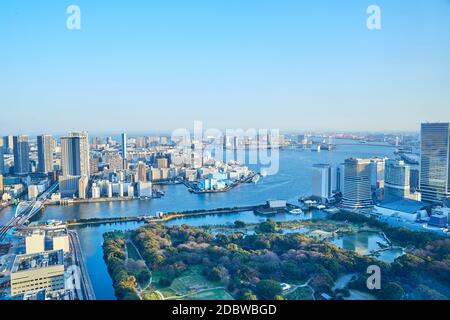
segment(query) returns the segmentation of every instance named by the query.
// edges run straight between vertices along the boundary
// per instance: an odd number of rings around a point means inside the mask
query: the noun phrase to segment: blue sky
[[[1,0],[0,7],[0,134],[33,133],[45,132],[56,133],[82,129],[92,132],[150,131],[167,130],[182,127],[192,128],[194,120],[204,120],[205,127],[226,128],[277,128],[285,130],[315,131],[328,130],[353,131],[418,130],[420,121],[450,121],[450,0],[388,0],[384,1],[346,0],[147,0],[112,1],[102,0],[43,0],[37,1]],[[372,32],[366,28],[366,8],[372,4],[380,5],[382,12],[382,30]],[[81,30],[71,31],[66,28],[66,8],[73,3],[81,8]]]

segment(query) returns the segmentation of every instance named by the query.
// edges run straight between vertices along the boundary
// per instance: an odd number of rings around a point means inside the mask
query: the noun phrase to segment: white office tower
[[[443,202],[445,199],[450,197],[450,188],[449,184],[450,176],[450,132],[449,123],[423,123],[421,126],[421,150],[420,173],[420,191],[422,195],[422,201],[439,204]]]
[[[92,191],[92,199],[97,199],[101,198],[101,191],[99,186],[95,183],[93,183],[91,193]]]
[[[66,197],[69,196],[74,196],[77,192],[80,193],[78,181],[80,177],[86,177],[89,179],[90,175],[89,158],[89,147],[88,134],[84,132],[73,132],[65,137],[61,137],[61,157],[62,175],[60,178],[60,189],[62,196]],[[82,190],[81,193],[86,192]]]
[[[38,231],[34,231],[25,238],[26,246],[26,254],[33,254],[40,253],[45,251],[45,233],[46,232],[37,230]]]
[[[118,193],[119,197],[124,197],[124,186],[122,182],[118,182]]]
[[[134,197],[135,195],[134,188],[132,184],[131,183],[128,187],[127,193],[128,197]]]
[[[345,182],[344,184],[345,172],[345,163],[341,163],[343,164],[339,164],[336,169],[336,191],[341,193],[342,195],[344,192],[344,188]]]
[[[312,195],[319,198],[325,202],[331,198],[332,192],[331,166],[328,164],[314,164],[312,172]]]
[[[53,171],[53,163],[54,141],[52,135],[42,135],[37,137],[38,159],[38,172],[45,174]]]
[[[106,192],[106,196],[109,198],[112,198],[113,196],[113,184],[109,181],[107,181],[105,185]]]
[[[385,199],[394,197],[401,198],[408,198],[410,195],[410,166],[405,165],[404,161],[400,160],[387,160],[385,164]]]
[[[370,179],[371,175],[370,165],[371,161],[368,159],[362,159],[350,158],[345,161],[344,186],[344,190],[342,202],[342,207],[350,209],[356,209],[371,207],[373,204]]]
[[[148,198],[152,197],[152,183],[150,182],[139,182],[138,185],[138,197],[143,198]]]
[[[384,184],[385,159],[381,158],[374,158],[370,160],[371,174],[370,181],[371,179],[371,184],[372,188],[376,189],[377,188],[382,188]]]

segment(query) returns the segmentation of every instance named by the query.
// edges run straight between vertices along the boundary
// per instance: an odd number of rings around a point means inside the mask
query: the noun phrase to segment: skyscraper
[[[89,147],[88,134],[84,132],[72,132],[67,136],[61,138],[61,154],[62,176],[60,176],[60,191],[63,196],[72,196],[76,193],[83,195],[87,190],[79,190],[80,184],[87,187],[87,183],[80,183],[80,178],[84,179],[85,178],[89,179],[90,175],[89,156]]]
[[[322,199],[323,202],[330,198],[332,193],[331,172],[331,166],[328,164],[313,164],[312,179],[312,195]]]
[[[127,135],[126,133],[122,133],[122,157],[124,161],[127,159]]]
[[[65,176],[90,176],[89,157],[89,149],[88,134],[84,132],[73,132],[66,136],[61,138],[61,150],[62,156],[61,160],[62,168],[62,174]]]
[[[14,136],[13,140],[14,158],[14,173],[18,175],[25,175],[30,172],[29,147],[28,136],[24,135],[20,135],[18,136]]]
[[[5,169],[4,164],[4,150],[1,146],[0,149],[0,174],[4,174]]]
[[[410,166],[406,165],[403,160],[395,160],[391,159],[385,161],[385,198],[395,197],[404,198],[408,198],[410,195]]]
[[[42,135],[37,137],[38,157],[38,172],[43,173],[47,173],[53,171],[53,137],[50,135]]]
[[[442,203],[446,198],[450,197],[449,183],[450,177],[450,123],[423,123],[421,126],[421,150],[420,173],[420,191],[422,194],[422,200],[426,202],[435,203]]]
[[[139,162],[138,165],[137,169],[138,173],[138,182],[147,182],[147,173],[146,164],[143,162]]]
[[[12,153],[14,148],[13,136],[5,136],[3,139],[3,145],[5,153]]]
[[[345,160],[344,185],[344,189],[342,203],[343,207],[351,209],[356,209],[370,207],[373,203],[371,189],[371,183],[370,179],[371,175],[370,159],[359,159],[351,158]]]

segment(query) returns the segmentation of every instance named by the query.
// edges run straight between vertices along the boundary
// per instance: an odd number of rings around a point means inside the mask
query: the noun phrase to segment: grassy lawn
[[[128,253],[128,257],[131,259],[136,260],[140,260],[140,257],[136,249],[131,243],[127,242],[126,244]]]
[[[199,293],[189,297],[190,300],[234,300],[234,299],[226,290],[222,289],[214,289]]]
[[[231,295],[227,293],[224,289],[219,289],[209,290],[215,288],[223,286],[223,283],[219,282],[212,282],[207,280],[202,274],[202,266],[192,266],[179,277],[175,279],[170,287],[162,287],[158,285],[159,279],[164,273],[160,271],[153,273],[153,281],[154,287],[162,293],[165,298],[181,296],[191,294],[187,299],[196,300],[229,300],[233,299]],[[196,294],[197,291],[201,291],[203,290],[208,290],[207,291]]]
[[[160,299],[159,295],[154,292],[149,292],[151,293],[145,293],[143,297],[144,297],[145,300],[160,300]]]
[[[288,300],[313,300],[312,293],[311,289],[307,287],[302,287],[304,288],[299,288],[293,292],[289,294],[285,297]]]

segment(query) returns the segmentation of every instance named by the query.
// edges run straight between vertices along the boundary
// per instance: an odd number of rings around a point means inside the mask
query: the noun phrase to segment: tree
[[[254,295],[252,291],[247,289],[247,290],[244,291],[242,295],[243,300],[250,301],[255,301],[257,300],[257,296],[255,294]]]
[[[257,229],[258,233],[267,233],[265,234],[272,233],[276,233],[277,229],[277,224],[275,221],[271,220],[267,220],[266,222],[262,222],[258,227]]]
[[[382,286],[382,288],[380,294],[381,299],[386,300],[401,300],[405,294],[404,290],[398,283],[394,282],[389,282]]]
[[[238,220],[234,222],[234,226],[237,228],[244,228],[246,226],[245,222]]]
[[[151,273],[146,269],[142,271],[137,275],[137,279],[140,284],[145,284],[149,282],[151,277]]]
[[[263,299],[268,300],[275,300],[277,295],[281,295],[282,291],[280,284],[278,282],[271,280],[261,280],[257,285],[256,287],[258,295],[259,296]]]

